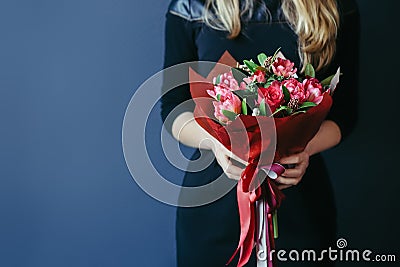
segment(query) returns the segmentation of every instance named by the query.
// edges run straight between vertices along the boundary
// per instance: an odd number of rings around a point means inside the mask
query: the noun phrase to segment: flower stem
[[[276,209],[273,213],[273,227],[274,237],[275,239],[278,238],[278,224],[277,211]]]

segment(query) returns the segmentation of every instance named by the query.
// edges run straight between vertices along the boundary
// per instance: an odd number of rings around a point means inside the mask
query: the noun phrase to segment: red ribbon
[[[237,198],[239,210],[241,231],[238,247],[226,265],[230,264],[240,250],[239,260],[237,266],[242,267],[249,261],[255,242],[256,215],[255,212],[255,202],[261,197],[265,197],[266,209],[267,237],[267,256],[268,266],[273,266],[273,263],[269,256],[271,251],[274,247],[273,225],[272,212],[279,208],[280,204],[284,197],[284,195],[270,179],[265,179],[263,186],[259,186],[256,179],[259,172],[259,169],[257,163],[251,162],[244,170],[237,186]],[[254,189],[250,189],[253,184],[255,184]]]

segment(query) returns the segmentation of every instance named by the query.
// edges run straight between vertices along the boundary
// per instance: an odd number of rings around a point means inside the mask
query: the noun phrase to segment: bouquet
[[[328,113],[332,104],[332,95],[339,80],[340,71],[320,82],[315,76],[315,70],[311,64],[306,64],[303,77],[299,75],[293,62],[284,58],[278,49],[273,55],[259,54],[257,58],[258,64],[252,60],[245,60],[240,64],[226,51],[221,58],[206,79],[190,68],[189,74],[191,95],[195,103],[194,116],[197,123],[233,153],[248,163],[237,185],[237,196],[240,218],[241,232],[238,247],[229,262],[240,252],[238,267],[247,264],[255,244],[257,247],[257,254],[264,253],[265,257],[258,266],[273,266],[273,262],[269,255],[274,246],[274,240],[277,236],[276,212],[285,197],[273,180],[284,172],[285,167],[279,164],[280,158],[303,151],[309,141],[314,137]]]

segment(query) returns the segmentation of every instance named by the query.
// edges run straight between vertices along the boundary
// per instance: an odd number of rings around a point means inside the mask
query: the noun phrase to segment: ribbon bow
[[[262,184],[259,184],[259,175],[260,169],[257,161],[250,162],[243,172],[237,186],[237,198],[239,210],[241,231],[238,247],[226,265],[230,264],[240,250],[239,262],[237,266],[240,267],[244,266],[250,258],[255,242],[256,217],[255,202],[262,197],[265,198],[266,210],[267,236],[267,256],[268,266],[273,266],[273,263],[269,256],[270,252],[274,247],[274,241],[272,213],[278,209],[282,200],[284,199],[284,195],[271,180],[267,178]]]

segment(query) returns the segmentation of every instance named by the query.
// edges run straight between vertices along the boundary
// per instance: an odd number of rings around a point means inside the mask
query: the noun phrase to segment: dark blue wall
[[[175,266],[174,249],[174,208],[159,203],[142,192],[132,179],[124,161],[121,143],[121,129],[125,109],[136,88],[162,67],[164,14],[169,1],[87,0],[0,0],[0,266],[35,267],[72,266],[76,267],[97,266]],[[396,195],[399,189],[397,162],[395,151],[395,134],[387,120],[381,120],[382,116],[398,111],[398,100],[381,112],[371,109],[371,104],[375,103],[376,95],[366,93],[361,96],[363,117],[354,134],[340,147],[327,153],[337,195],[341,233],[355,247],[375,247],[384,252],[391,252],[398,247],[398,220],[394,216],[398,210]],[[362,76],[366,79],[374,76],[377,71],[370,67],[378,62],[378,48],[396,52],[397,46],[383,31],[395,9],[389,8],[389,1],[382,1],[384,15],[377,23],[372,20],[375,1],[359,1],[363,17]],[[376,79],[362,81],[363,91],[371,93],[377,88],[384,91],[398,89],[398,83],[386,82],[384,88]],[[161,169],[176,174],[178,182],[182,173],[174,170],[159,157]],[[350,163],[356,168],[343,175],[339,173],[338,166]],[[398,72],[398,68],[386,67],[386,78]],[[381,219],[377,225],[382,228],[382,234],[377,233],[374,221],[380,213]],[[381,174],[375,169],[379,163],[389,167]],[[158,116],[154,116],[154,128],[158,130],[161,124]],[[376,203],[370,196],[378,194]],[[158,137],[154,134],[154,143],[158,144]],[[151,148],[154,155],[158,145]],[[370,61],[371,53],[376,59]]]
[[[121,142],[122,121],[126,107],[135,90],[143,81],[162,68],[164,15],[168,1],[88,0],[37,0],[33,1],[13,0],[0,0],[0,122],[0,266],[38,266],[174,266],[174,210],[153,200],[139,189],[129,174],[123,158]]]

